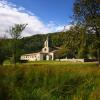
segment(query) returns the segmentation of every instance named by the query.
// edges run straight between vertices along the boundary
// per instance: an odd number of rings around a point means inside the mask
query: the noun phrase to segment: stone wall
[[[56,61],[62,61],[75,62],[84,62],[84,59],[56,59]]]

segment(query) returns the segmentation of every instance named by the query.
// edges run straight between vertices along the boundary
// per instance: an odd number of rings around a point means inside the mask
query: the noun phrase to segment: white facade
[[[21,60],[36,61],[40,61],[39,60],[43,59],[43,58],[42,54],[38,53],[34,53],[32,54],[26,54],[21,56]]]
[[[61,61],[74,62],[85,62],[84,59],[56,59],[56,61]]]
[[[52,52],[50,52],[49,45],[48,36],[46,40],[44,43],[44,48],[42,48],[42,51],[37,53],[25,54],[21,56],[21,60],[34,61],[47,60],[54,60],[54,53]]]
[[[42,52],[45,53],[49,53],[49,47],[48,36],[47,39],[44,43],[44,48],[42,48]]]

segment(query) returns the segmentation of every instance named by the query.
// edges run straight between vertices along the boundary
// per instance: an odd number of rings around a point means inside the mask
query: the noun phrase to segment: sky
[[[10,28],[16,24],[22,24],[26,23],[28,24],[26,28],[23,32],[22,35],[25,36],[30,36],[36,34],[42,34],[55,32],[63,30],[64,26],[66,26],[66,29],[69,29],[71,25],[70,24],[71,20],[70,16],[71,17],[73,13],[73,4],[74,0],[0,0],[0,36],[4,35],[4,34],[8,35],[9,34],[8,32],[9,28]]]

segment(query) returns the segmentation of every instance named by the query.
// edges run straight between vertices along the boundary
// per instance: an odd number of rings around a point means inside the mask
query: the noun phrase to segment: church
[[[50,50],[48,36],[45,42],[44,41],[44,46],[41,51],[37,53],[33,53],[27,54],[22,55],[20,59],[22,60],[31,61],[35,61],[48,60],[54,60],[54,52]]]

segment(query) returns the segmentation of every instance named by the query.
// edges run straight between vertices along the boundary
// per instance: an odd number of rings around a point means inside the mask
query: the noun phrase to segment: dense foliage
[[[87,31],[88,32],[92,34],[95,34],[96,36],[96,40],[93,42],[96,42],[96,45],[95,46],[97,50],[97,52],[99,64],[100,66],[100,0],[75,0],[73,8],[74,12],[73,13],[74,17],[73,15],[74,21],[75,23],[85,27],[85,28]]]
[[[64,57],[71,58],[97,58],[96,43],[96,38],[94,34],[89,34],[89,33],[87,34],[85,29],[84,27],[76,26],[72,26],[71,29],[65,32],[50,33],[49,36],[49,46],[55,50],[56,50],[55,55],[55,59],[58,58],[66,58]],[[44,46],[44,42],[47,36],[47,34],[45,35],[41,35],[43,34],[39,35],[40,34],[36,35],[28,37],[24,37],[20,39],[18,39],[16,45],[17,45],[16,52],[16,60],[19,61],[21,55],[27,53],[37,52],[41,51],[42,47]],[[13,40],[11,39],[1,39],[2,42],[6,41],[6,46],[5,44],[1,46],[0,47],[5,47],[6,51],[2,50],[5,52],[3,53],[8,52],[8,54],[6,54],[7,58],[7,59],[12,57],[11,52],[12,54],[12,49],[13,49],[11,45]]]
[[[68,31],[64,32],[50,33],[49,36],[49,46],[55,50],[58,50],[55,53],[55,58],[65,58],[67,56],[69,58],[97,58],[96,43],[96,38],[94,34],[92,34],[92,35],[88,33],[87,35],[86,32],[86,31],[84,27],[74,26]],[[21,46],[20,47],[22,51],[23,49],[23,53],[28,53],[41,51],[42,47],[44,46],[44,42],[47,36],[48,35],[34,35],[34,36],[22,38],[20,41],[21,42]]]
[[[98,0],[75,0],[74,7],[73,5],[74,12],[74,16],[76,24],[77,22],[81,24],[82,25],[86,26],[86,28],[92,32],[95,32],[97,36],[100,36],[100,1]]]
[[[75,23],[69,30],[65,32],[61,32],[51,33],[49,35],[49,46],[55,50],[56,50],[55,55],[55,59],[62,58],[66,58],[64,57],[71,58],[92,58],[100,60],[100,4],[99,0],[75,0],[73,7],[73,15],[74,23]],[[18,27],[13,27],[10,29],[10,33],[13,39],[1,39],[0,42],[0,54],[1,56],[4,55],[3,57],[0,57],[0,63],[2,64],[4,60],[8,59],[13,60],[14,56],[15,56],[17,63],[20,59],[20,57],[22,54],[36,52],[41,51],[44,42],[47,36],[47,34],[45,35],[36,35],[28,37],[20,38],[20,34],[26,26],[22,24],[22,26],[19,25]],[[6,43],[6,48],[3,42],[4,41],[9,41],[7,42]],[[18,39],[16,42],[14,41],[17,39]],[[13,44],[13,47],[10,45]],[[13,52],[13,55],[10,54]],[[17,36],[18,38],[15,37]],[[5,56],[6,54],[6,58]]]
[[[12,38],[11,46],[12,44],[11,48],[12,46],[11,50],[12,48],[12,60],[15,65],[16,65],[16,63],[18,55],[17,51],[18,45],[18,39],[22,38],[21,37],[21,34],[23,30],[24,30],[27,25],[28,24],[15,24],[14,26],[9,29],[9,32]]]

